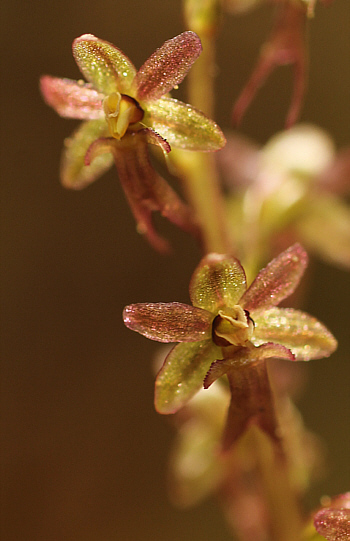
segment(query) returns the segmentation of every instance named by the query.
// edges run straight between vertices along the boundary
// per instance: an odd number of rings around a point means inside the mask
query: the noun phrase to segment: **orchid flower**
[[[246,261],[246,253],[250,258],[261,259],[260,252],[270,246],[278,245],[283,247],[292,240],[300,240],[307,249],[330,263],[346,268],[350,268],[350,208],[345,198],[350,193],[350,147],[342,149],[337,153],[333,142],[327,133],[316,126],[300,123],[289,130],[278,133],[261,148],[239,136],[229,135],[226,147],[217,155],[224,180],[231,193],[228,198],[228,215],[239,255]]]
[[[168,93],[182,81],[202,50],[201,41],[195,33],[187,31],[167,41],[149,57],[138,72],[127,56],[115,46],[90,34],[83,35],[73,41],[73,54],[80,70],[88,82],[45,76],[41,77],[41,90],[45,100],[60,116],[84,120],[82,124],[65,145],[61,168],[61,177],[63,185],[69,188],[80,189],[91,183],[111,166],[114,159],[124,191],[137,221],[139,231],[145,234],[156,248],[165,249],[167,245],[154,231],[151,221],[151,213],[157,210],[180,227],[191,231],[195,228],[189,210],[170,187],[154,170],[149,161],[147,150],[148,143],[160,146],[165,154],[171,150],[171,146],[194,151],[215,151],[225,145],[225,139],[219,127],[202,113],[191,106],[170,97]]]
[[[162,342],[180,342],[171,350],[157,376],[155,388],[155,406],[158,412],[165,414],[174,413],[184,406],[199,390],[203,384],[206,389],[218,378],[227,374],[232,397],[224,439],[224,448],[228,448],[244,431],[251,422],[255,423],[277,440],[276,422],[272,397],[265,360],[271,358],[305,361],[330,355],[336,348],[336,339],[318,320],[302,311],[275,307],[284,299],[292,293],[298,284],[307,264],[307,256],[300,244],[295,244],[269,263],[258,275],[248,289],[244,270],[238,260],[229,255],[209,254],[203,258],[193,274],[190,284],[190,296],[193,306],[179,303],[145,303],[129,305],[124,309],[123,316],[126,326],[151,339]]]

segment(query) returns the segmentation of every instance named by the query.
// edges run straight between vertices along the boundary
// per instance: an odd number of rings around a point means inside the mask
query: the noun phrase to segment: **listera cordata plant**
[[[244,179],[250,205],[237,199],[238,212],[230,212],[230,193],[224,206],[208,195],[215,193],[223,204],[224,199],[216,180],[215,160],[192,152],[213,152],[224,147],[226,140],[220,128],[196,108],[170,97],[169,92],[182,81],[202,51],[201,39],[191,29],[166,42],[137,70],[128,58],[115,46],[90,34],[85,34],[73,41],[73,55],[87,82],[44,76],[41,80],[41,88],[45,101],[64,117],[79,119],[84,122],[66,142],[61,163],[61,179],[64,186],[78,190],[88,185],[115,163],[122,186],[137,223],[137,228],[157,250],[166,251],[169,244],[155,230],[152,220],[154,211],[158,211],[176,225],[207,241],[208,229],[214,229],[220,213],[238,217],[219,229],[214,241],[203,243],[207,251],[194,272],[190,284],[191,305],[176,302],[131,304],[124,309],[123,316],[126,326],[153,340],[174,344],[158,373],[155,385],[155,408],[162,414],[185,413],[196,408],[195,401],[209,399],[214,387],[220,389],[217,402],[220,412],[212,421],[212,430],[206,422],[207,446],[202,450],[211,462],[217,485],[226,483],[226,507],[241,541],[299,541],[302,521],[285,465],[292,471],[307,471],[308,467],[293,448],[305,435],[286,392],[276,392],[270,360],[305,361],[329,356],[336,348],[336,340],[327,328],[315,318],[300,310],[277,306],[295,291],[307,265],[307,254],[299,243],[292,244],[257,274],[271,253],[278,253],[271,247],[273,236],[288,220],[290,208],[278,207],[277,218],[270,209],[266,226],[258,210],[266,203],[287,198],[274,197],[275,179],[258,167],[252,178]],[[283,63],[295,63],[295,89],[287,124],[293,123],[299,113],[305,85],[304,27],[307,10],[314,2],[277,1],[277,22],[256,73],[248,84],[237,113],[241,117],[255,91],[274,66]],[[191,151],[196,174],[188,174],[187,187],[192,196],[192,206],[186,204],[158,173],[150,160],[149,145],[156,145],[166,157],[172,148]],[[219,21],[218,10],[241,2],[218,0],[187,0],[184,5],[205,6],[210,21]],[[214,54],[208,54],[203,65],[196,63],[197,89],[211,86]],[[253,538],[250,517],[240,511],[252,496],[260,510],[255,517]],[[230,147],[228,151],[228,168],[239,169],[245,158]],[[330,183],[329,176],[338,177],[332,168],[316,182],[332,192],[338,181]],[[311,204],[316,195],[304,187],[300,200]],[[288,170],[288,185],[300,187],[301,179]],[[332,533],[339,516],[331,509],[327,518]],[[253,459],[242,466],[235,451]],[[348,170],[346,158],[335,163]],[[210,31],[205,34],[206,45],[213,39]],[[340,180],[339,194],[349,183]],[[220,440],[223,453],[219,453],[215,442]],[[258,461],[265,473],[256,474]],[[179,159],[186,165],[185,153],[179,153]],[[224,242],[220,236],[232,237],[233,242]],[[268,480],[275,477],[279,479],[274,487]],[[203,486],[208,487],[208,478],[203,474]],[[213,88],[206,95],[214,97]]]
[[[169,185],[155,170],[151,164],[148,153],[148,144],[160,146],[166,156],[173,147],[195,151],[216,151],[224,146],[225,138],[219,127],[196,108],[170,97],[169,92],[182,81],[202,50],[201,41],[194,32],[187,31],[167,41],[149,57],[138,71],[126,55],[115,46],[90,34],[83,35],[73,41],[73,54],[78,66],[87,82],[47,76],[41,77],[41,90],[46,102],[63,117],[79,119],[85,121],[66,142],[61,165],[61,179],[64,186],[75,189],[83,188],[95,180],[115,162],[121,184],[137,223],[138,231],[144,235],[157,250],[166,251],[169,244],[155,231],[152,221],[152,212],[158,211],[176,225],[196,235],[198,231],[192,212]]]
[[[227,376],[231,392],[231,400],[223,442],[223,449],[229,449],[250,424],[255,423],[274,440],[278,441],[278,430],[272,394],[268,376],[266,360],[270,358],[305,361],[328,356],[335,350],[337,343],[331,333],[315,318],[299,310],[276,307],[280,302],[293,293],[298,284],[307,264],[307,254],[299,244],[295,244],[269,263],[258,275],[248,289],[245,272],[239,261],[232,256],[212,253],[204,257],[193,274],[189,289],[192,306],[179,303],[144,303],[127,306],[122,316],[127,327],[159,342],[179,342],[170,352],[158,374],[155,386],[155,406],[158,412],[168,414],[177,412],[203,387],[208,388],[214,381],[223,376]]]

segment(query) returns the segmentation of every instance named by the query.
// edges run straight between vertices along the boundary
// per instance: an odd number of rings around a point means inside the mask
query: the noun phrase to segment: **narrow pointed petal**
[[[127,327],[147,337],[147,338],[161,342],[193,342],[211,338],[211,325],[213,317],[209,312],[181,303],[174,302],[172,303],[143,303],[130,305],[124,308],[123,315],[124,322]]]
[[[348,541],[350,538],[350,509],[344,508],[339,509],[333,508],[327,508],[319,511],[314,518],[314,524],[317,531],[322,536],[328,541]]]
[[[308,259],[305,251],[300,244],[296,243],[283,252],[269,263],[265,268],[261,270],[240,301],[241,306],[250,312],[256,312],[270,308],[278,304],[284,299],[293,293],[297,286],[306,268]]]
[[[250,364],[243,366],[232,368],[228,373],[228,377],[232,396],[227,418],[226,426],[223,439],[223,450],[228,451],[231,447],[250,425],[256,424],[270,436],[273,440],[278,441],[278,428],[273,397],[267,371],[266,362],[261,362],[254,365]]]
[[[221,354],[220,349],[213,344],[211,340],[204,340],[194,343],[180,343],[173,348],[167,357],[157,377],[155,387],[155,407],[158,412],[164,414],[169,414],[174,413],[184,406],[188,400],[201,389],[205,375],[213,361]]]
[[[88,84],[81,82],[49,76],[43,76],[40,80],[40,88],[46,103],[54,109],[59,115],[63,117],[80,119],[84,120],[105,118],[102,107],[102,102],[104,95],[96,91]]]
[[[261,346],[252,348],[244,347],[238,349],[226,348],[223,350],[225,354],[225,358],[221,360],[216,360],[211,366],[204,380],[204,388],[208,388],[217,379],[230,371],[231,368],[236,368],[270,358],[278,358],[292,361],[296,359],[291,351],[282,345],[269,342],[261,345]]]
[[[146,101],[155,100],[163,96],[170,91],[183,80],[192,65],[201,53],[202,49],[201,42],[198,36],[193,32],[187,31],[167,41],[149,57],[137,73],[135,80],[133,85],[137,93],[136,98],[142,101]]]
[[[122,141],[114,141],[113,152],[120,181],[129,204],[137,222],[138,233],[144,234],[155,249],[163,253],[169,251],[169,245],[156,231],[153,226],[152,217],[153,212],[159,211],[161,215],[182,229],[198,238],[199,234],[198,227],[194,219],[192,210],[185,204],[170,186],[154,169],[149,159],[147,144],[149,139],[142,129],[139,133],[125,135]]]
[[[129,89],[136,74],[136,69],[126,55],[111,43],[101,40],[90,34],[85,34],[74,40],[72,48],[74,57],[83,75],[94,87],[98,91],[108,95],[118,90],[119,92],[124,93]]]
[[[315,252],[323,259],[333,264],[350,269],[350,206],[335,196],[329,194],[322,196],[315,196],[313,200],[308,201],[307,212],[299,218],[296,224],[297,229],[306,246],[311,250]]]
[[[294,86],[291,104],[286,121],[286,127],[293,125],[298,118],[302,104],[306,85],[307,71],[307,55],[305,41],[305,32],[306,10],[304,5],[293,3],[282,3],[278,12],[274,27],[269,37],[263,46],[258,60],[248,81],[236,102],[232,114],[234,123],[239,124],[256,93],[276,67],[290,64],[294,64]]]
[[[200,111],[191,106],[177,100],[170,98],[163,98],[147,104],[147,114],[145,118],[146,123],[159,133],[174,147],[183,149],[199,151],[213,151],[218,150],[224,146],[226,142],[225,137],[217,124],[208,118]]]
[[[212,253],[203,258],[192,276],[189,288],[191,300],[193,305],[216,314],[219,308],[225,306],[234,307],[239,301],[246,288],[246,278],[244,270],[238,260],[228,255]]]
[[[297,360],[307,361],[313,359],[327,357],[334,352],[337,346],[337,341],[325,326],[315,318],[300,310],[277,308],[273,308],[260,314],[254,319],[255,323],[255,328],[252,341],[256,346],[268,341],[282,345],[291,350]]]
[[[81,189],[91,183],[112,166],[113,159],[110,153],[99,156],[88,167],[85,163],[85,156],[91,144],[97,139],[107,134],[107,127],[105,121],[97,120],[92,120],[83,123],[73,134],[71,137],[66,139],[61,164],[61,182],[66,188],[75,189]]]

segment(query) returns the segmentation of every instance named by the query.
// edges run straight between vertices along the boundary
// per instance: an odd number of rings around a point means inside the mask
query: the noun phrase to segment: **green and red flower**
[[[230,385],[232,397],[223,445],[228,448],[242,433],[251,422],[256,423],[274,438],[278,440],[273,401],[267,372],[266,359],[271,358],[305,361],[330,355],[335,350],[337,343],[331,333],[316,319],[302,311],[286,308],[278,308],[277,305],[295,290],[307,265],[307,254],[299,244],[295,244],[269,263],[258,275],[248,289],[244,270],[238,260],[228,255],[210,254],[204,257],[193,274],[190,284],[190,296],[193,306],[179,303],[150,303],[134,304],[126,307],[123,314],[125,325],[151,339],[162,342],[180,342],[170,352],[157,376],[155,390],[155,408],[161,413],[168,414],[177,412],[203,385],[206,389],[217,379],[226,374]]]
[[[90,34],[83,35],[73,41],[73,54],[80,70],[88,82],[45,76],[41,78],[41,90],[45,100],[61,116],[83,120],[82,124],[66,143],[62,158],[61,177],[63,185],[69,188],[80,189],[91,183],[115,162],[124,191],[137,221],[139,231],[146,234],[151,243],[161,250],[166,248],[165,242],[154,232],[151,221],[151,213],[156,210],[184,229],[193,230],[194,224],[186,206],[172,189],[154,170],[149,161],[147,147],[148,143],[160,146],[164,153],[168,153],[172,146],[183,149],[201,151],[216,151],[225,145],[225,139],[219,127],[202,113],[193,107],[170,97],[168,93],[182,81],[202,50],[201,41],[195,33],[187,31],[167,41],[149,57],[138,71],[126,55],[115,46]]]

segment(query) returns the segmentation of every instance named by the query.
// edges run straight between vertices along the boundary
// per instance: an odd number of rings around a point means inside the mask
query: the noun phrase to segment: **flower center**
[[[144,113],[142,109],[136,100],[126,95],[121,94],[118,92],[114,92],[105,98],[103,102],[103,108],[111,136],[119,140],[123,137],[129,126],[142,120]]]
[[[254,322],[250,317],[248,311],[243,310],[240,305],[235,305],[233,308],[227,307],[219,311],[213,322],[212,333],[214,342],[219,346],[224,347],[233,345],[238,346],[242,346],[252,337],[254,328]]]

